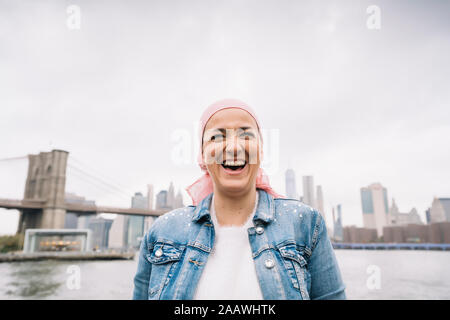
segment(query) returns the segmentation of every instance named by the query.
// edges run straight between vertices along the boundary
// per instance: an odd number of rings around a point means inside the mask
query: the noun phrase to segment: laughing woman
[[[217,102],[206,109],[201,118],[199,165],[205,174],[186,189],[193,200],[193,205],[171,211],[158,218],[142,240],[137,272],[134,278],[134,299],[252,299],[345,299],[345,289],[323,218],[319,212],[295,199],[286,199],[273,191],[260,165],[262,158],[262,146],[261,127],[253,110],[241,101],[228,99]]]

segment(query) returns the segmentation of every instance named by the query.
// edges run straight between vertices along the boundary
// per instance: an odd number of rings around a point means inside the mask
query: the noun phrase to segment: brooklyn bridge
[[[21,157],[2,159],[0,161],[9,161],[28,158],[28,169],[23,199],[12,199],[0,197],[0,208],[13,209],[19,210],[20,215],[17,232],[22,233],[27,229],[60,229],[64,228],[65,218],[67,211],[79,215],[93,215],[103,213],[110,213],[124,215],[158,216],[168,211],[166,210],[150,210],[135,208],[122,208],[111,206],[100,206],[78,203],[73,203],[66,201],[65,197],[66,175],[68,163],[69,152],[56,149],[49,152],[42,152]]]

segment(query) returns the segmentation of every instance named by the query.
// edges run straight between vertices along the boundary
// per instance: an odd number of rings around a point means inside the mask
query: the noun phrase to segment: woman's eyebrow
[[[219,131],[224,134],[225,134],[227,129],[223,128],[214,128],[210,130],[216,131],[215,130]],[[239,129],[243,130],[243,131],[251,129],[255,129],[251,127],[241,127],[237,129]]]

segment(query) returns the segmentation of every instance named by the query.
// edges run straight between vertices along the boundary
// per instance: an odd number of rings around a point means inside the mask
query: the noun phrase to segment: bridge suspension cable
[[[100,190],[108,194],[112,194],[116,195],[120,197],[124,200],[130,201],[130,196],[122,193],[117,192],[117,190],[113,190],[109,188],[102,184],[98,183],[98,181],[94,180],[91,178],[87,177],[87,176],[76,171],[72,171],[70,174],[81,180],[86,183],[94,187],[98,190]]]
[[[130,198],[130,194],[122,189],[103,180],[99,178],[72,164],[68,164],[68,168],[73,169],[73,173],[83,180],[92,184],[94,184],[98,187],[102,187],[104,191],[113,192],[117,194],[120,194],[125,197],[129,200]]]
[[[85,171],[88,171],[93,173],[104,180],[104,181],[109,183],[119,188],[119,189],[126,190],[126,188],[121,185],[121,184],[110,177],[106,176],[99,171],[88,165],[82,161],[72,155],[69,158],[69,162],[71,162],[75,161],[77,166],[83,168],[85,168]]]
[[[5,161],[3,162],[10,161],[19,160],[28,159],[28,156],[21,156],[19,157],[13,157],[5,158],[1,158],[0,161]]]

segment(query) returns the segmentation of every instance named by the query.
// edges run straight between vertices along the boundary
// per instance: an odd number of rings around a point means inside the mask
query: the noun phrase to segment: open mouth
[[[234,161],[225,161],[222,165],[223,168],[229,170],[235,171],[239,171],[245,168],[247,162],[243,160],[238,160]]]

